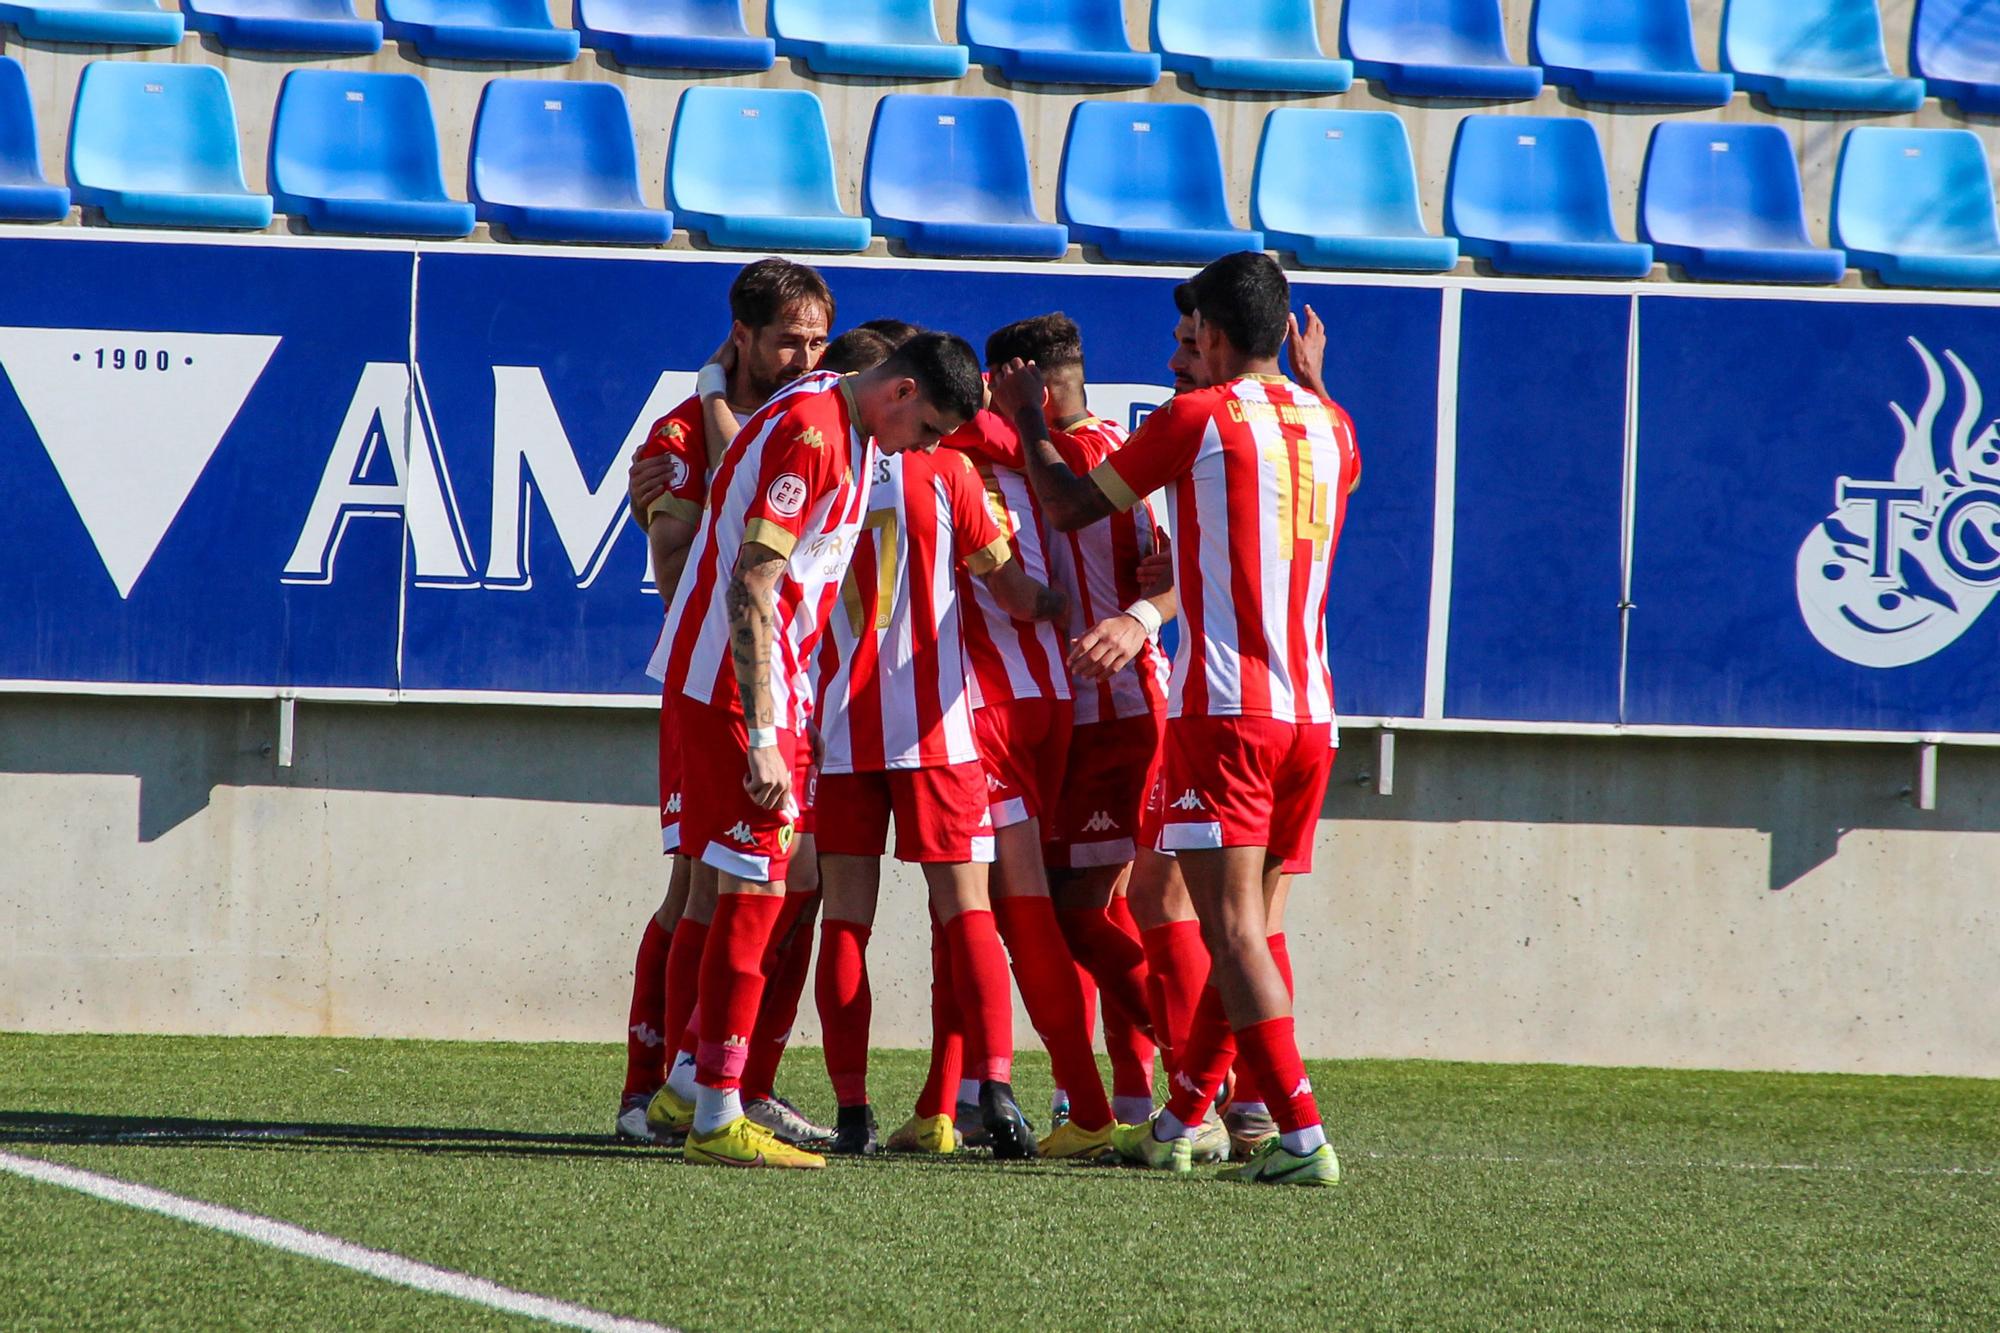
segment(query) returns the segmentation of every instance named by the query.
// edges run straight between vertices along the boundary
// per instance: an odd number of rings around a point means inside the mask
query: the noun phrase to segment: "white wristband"
[[[1124,614],[1131,616],[1141,624],[1149,637],[1156,636],[1162,627],[1162,617],[1158,609],[1151,601],[1143,598],[1134,602],[1124,610]]]
[[[710,362],[703,365],[698,373],[696,388],[698,397],[705,398],[725,396],[728,388],[728,374],[719,363]]]
[[[777,746],[777,729],[773,727],[752,727],[747,729],[748,749],[771,749]]]

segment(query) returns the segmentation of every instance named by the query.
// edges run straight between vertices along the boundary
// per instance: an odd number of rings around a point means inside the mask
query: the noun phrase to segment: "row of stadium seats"
[[[1081,101],[1069,120],[1054,224],[1036,215],[1022,123],[1006,99],[889,94],[876,104],[858,218],[840,210],[827,124],[816,96],[801,90],[688,88],[679,99],[666,168],[669,213],[642,200],[633,127],[623,93],[611,83],[493,79],[484,88],[472,136],[469,205],[446,194],[428,90],[410,74],[295,70],[282,83],[269,150],[270,196],[245,187],[229,85],[215,68],[102,60],[85,65],[72,117],[68,167],[76,201],[100,208],[114,224],[263,228],[277,207],[324,231],[462,238],[482,218],[520,239],[660,245],[678,223],[724,249],[857,251],[881,233],[924,255],[1054,258],[1083,241],[1113,260],[1194,263],[1267,244],[1315,267],[1444,272],[1468,254],[1507,274],[1644,277],[1657,256],[1704,280],[1836,283],[1852,261],[1894,284],[2000,286],[2000,235],[1985,148],[1969,130],[1859,128],[1848,132],[1840,161],[1832,225],[1834,250],[1809,239],[1793,144],[1777,125],[1668,122],[1655,126],[1642,185],[1638,243],[1622,240],[1613,223],[1607,172],[1595,130],[1583,119],[1473,115],[1461,120],[1447,189],[1445,238],[1425,232],[1408,132],[1393,112],[1275,108],[1266,118],[1249,202],[1253,231],[1233,225],[1214,125],[1203,107]],[[0,216],[44,221],[66,217],[72,192],[43,182],[22,69],[0,57]]]
[[[798,58],[817,74],[955,80],[976,60],[1011,82],[1151,87],[1165,70],[1183,73],[1199,88],[1325,94],[1343,92],[1358,73],[1400,96],[1519,100],[1537,97],[1545,77],[1591,102],[1723,106],[1737,89],[1764,95],[1775,108],[1913,112],[1929,92],[1972,111],[2000,110],[2000,7],[1987,0],[1919,0],[1910,46],[1911,78],[1891,73],[1876,0],[1730,0],[1723,14],[1719,73],[1698,64],[1687,0],[1537,0],[1528,66],[1514,63],[1506,47],[1500,0],[1345,0],[1340,17],[1341,60],[1322,54],[1313,0],[1153,0],[1149,52],[1133,51],[1125,35],[1122,0],[959,0],[959,44],[943,42],[930,0],[769,0],[767,39],[748,33],[741,0],[575,0],[576,29],[557,28],[545,0],[379,0],[380,22],[360,19],[351,0],[183,0],[180,14],[164,10],[158,0],[0,0],[0,17],[33,40],[171,46],[189,26],[231,49],[373,54],[387,37],[409,41],[423,58],[565,64],[587,44],[626,66],[751,71],[770,69],[778,55]]]

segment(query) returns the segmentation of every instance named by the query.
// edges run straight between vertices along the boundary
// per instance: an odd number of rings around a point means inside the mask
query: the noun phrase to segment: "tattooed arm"
[[[1068,615],[1068,600],[1065,593],[1038,582],[1024,572],[1017,561],[1010,560],[981,577],[1001,608],[1017,620],[1060,622]]]
[[[771,699],[771,683],[774,671],[775,589],[786,563],[785,558],[761,543],[747,542],[741,547],[725,597],[731,640],[732,660],[747,729],[752,733],[784,725],[776,716]],[[755,803],[766,809],[781,809],[790,794],[790,771],[777,747],[750,747],[745,785]]]
[[[1046,392],[1036,365],[1016,359],[997,371],[992,378],[992,409],[1010,421],[1018,432],[1026,462],[1026,473],[1049,521],[1061,532],[1076,531],[1117,511],[1101,489],[1086,477],[1079,477],[1062,459],[1054,447],[1042,409]]]

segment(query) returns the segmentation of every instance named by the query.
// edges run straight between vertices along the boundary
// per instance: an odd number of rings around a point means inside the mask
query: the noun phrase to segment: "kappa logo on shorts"
[[[741,844],[749,844],[752,840],[752,832],[746,822],[740,820],[725,832],[725,836]]]
[[[1172,802],[1174,808],[1189,811],[1198,810],[1204,808],[1202,798],[1192,789],[1188,789],[1181,797]]]
[[[1094,813],[1082,826],[1082,831],[1089,833],[1098,833],[1112,831],[1119,827],[1118,823],[1106,812],[1101,810]]]
[[[681,794],[677,792],[669,797],[663,807],[663,812],[671,814],[679,814],[682,810],[682,801]]]
[[[986,773],[986,779],[989,792],[995,792],[1003,789],[1004,784],[993,773]]]
[[[799,514],[804,505],[807,494],[807,485],[803,477],[795,473],[784,473],[774,479],[768,488],[766,498],[772,510],[782,517],[793,517]]]

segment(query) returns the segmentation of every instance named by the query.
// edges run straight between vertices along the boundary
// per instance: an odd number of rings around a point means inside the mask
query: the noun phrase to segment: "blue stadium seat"
[[[581,46],[578,32],[555,27],[546,0],[378,0],[378,11],[387,37],[411,42],[422,57],[534,64],[567,63],[576,59]]]
[[[60,221],[68,215],[71,193],[64,187],[49,184],[42,173],[33,104],[20,63],[0,55],[0,221]]]
[[[1526,100],[1538,96],[1544,79],[1539,67],[1514,65],[1505,45],[1500,0],[1346,0],[1341,19],[1341,50],[1361,77],[1382,80],[1391,94],[1421,97],[1459,97],[1492,100]]]
[[[1446,229],[1460,238],[1463,253],[1488,259],[1496,270],[1511,274],[1638,278],[1648,274],[1653,257],[1650,245],[1623,241],[1613,226],[1606,168],[1596,132],[1586,119],[1470,115],[1461,120],[1452,155],[1445,211]]]
[[[1151,52],[1134,52],[1129,45],[1120,0],[1062,0],[1027,6],[1016,0],[960,0],[959,31],[973,61],[998,69],[1003,78],[1016,83],[1054,83],[1111,86],[1151,86],[1160,79],[1161,57]]]
[[[1392,112],[1279,108],[1266,117],[1251,191],[1251,221],[1273,249],[1294,251],[1302,265],[1330,268],[1422,271],[1446,271],[1455,266],[1460,248],[1454,238],[1429,236],[1423,225],[1411,145],[1401,118]]]
[[[1067,229],[1037,217],[1023,132],[1017,110],[1006,99],[892,94],[879,99],[869,140],[862,195],[863,207],[878,234],[901,238],[910,251],[919,255],[1058,258],[1067,253]]]
[[[1198,87],[1221,90],[1280,91],[1327,94],[1345,92],[1351,85],[1355,68],[1347,61],[1327,58],[1322,52],[1312,0],[1232,0],[1227,6],[1227,22],[1218,22],[1219,8],[1212,0],[1153,0],[1152,42],[1165,68],[1186,73]]]
[[[1848,265],[1844,253],[1815,246],[1808,235],[1799,173],[1792,143],[1784,129],[1772,124],[1707,124],[1668,121],[1655,126],[1649,146],[1639,205],[1639,233],[1662,261],[1679,264],[1696,280],[1837,284]]]
[[[179,43],[184,33],[183,15],[164,10],[157,0],[57,0],[53,3],[22,3],[0,2],[0,22],[14,25],[25,39],[45,41],[114,46],[171,46]]]
[[[2000,114],[2000,5],[1991,0],[1917,0],[1910,47],[1911,73],[1926,80],[1932,94],[1958,103],[1963,111],[1979,114]]]
[[[606,83],[499,78],[489,81],[482,93],[472,134],[470,193],[479,219],[501,224],[518,239],[660,245],[670,238],[674,220],[668,211],[648,206],[641,196],[635,139],[626,100],[619,87]]]
[[[1926,95],[1922,80],[1895,77],[1890,70],[1876,0],[1730,0],[1724,11],[1721,41],[1722,65],[1735,73],[1737,88],[1763,94],[1775,108],[1904,112],[1917,110]]]
[[[1570,87],[1585,101],[1709,107],[1727,105],[1735,88],[1731,74],[1710,72],[1700,67],[1694,52],[1691,15],[1685,0],[1537,0],[1531,34],[1531,60],[1542,67],[1549,82]]]
[[[278,210],[303,217],[314,231],[451,238],[467,236],[476,224],[473,205],[451,200],[444,188],[435,123],[426,85],[414,75],[302,68],[286,75],[278,97],[268,157],[268,179]]]
[[[930,0],[770,0],[767,23],[779,54],[801,58],[815,73],[921,79],[957,79],[967,72],[970,56],[965,46],[943,43]]]
[[[1058,214],[1074,240],[1096,244],[1110,260],[1203,264],[1230,252],[1263,249],[1262,234],[1235,227],[1229,212],[1220,152],[1211,118],[1203,107],[1191,104],[1081,102],[1073,109],[1065,140],[1058,195]]]
[[[69,179],[77,202],[100,208],[111,223],[166,227],[263,228],[272,220],[272,198],[248,191],[243,177],[233,101],[223,72],[212,66],[95,60],[83,67],[73,108],[68,144]]]
[[[1969,130],[1860,128],[1848,132],[1837,167],[1832,216],[1833,243],[1845,248],[1854,267],[1876,270],[1882,282],[1890,286],[2000,288],[2000,233],[1988,160],[1981,140]]]
[[[352,0],[180,0],[188,28],[212,34],[224,48],[341,54],[372,54],[380,50],[384,36],[381,23],[358,18]]]
[[[576,0],[575,12],[584,45],[605,52],[623,66],[718,70],[764,71],[775,64],[775,43],[768,38],[750,36],[747,30],[740,0]]]
[[[846,215],[840,208],[827,122],[817,96],[805,90],[696,88],[681,93],[669,147],[668,197],[684,227],[704,232],[710,244],[729,249],[849,252],[864,249],[872,236],[869,218]]]

